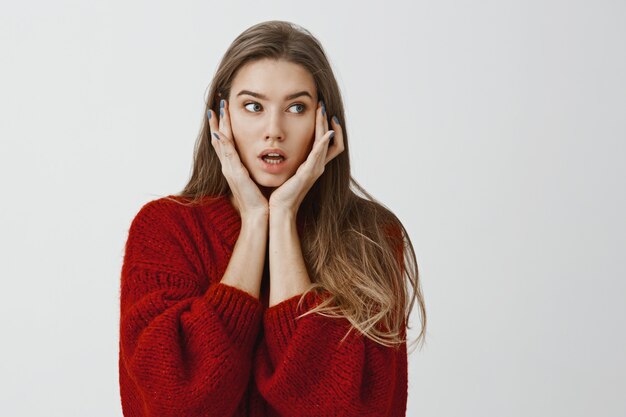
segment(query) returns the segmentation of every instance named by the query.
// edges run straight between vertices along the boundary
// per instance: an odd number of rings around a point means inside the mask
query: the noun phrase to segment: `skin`
[[[281,60],[262,59],[247,64],[241,67],[232,83],[231,96],[225,100],[219,119],[211,109],[208,114],[213,146],[222,164],[222,169],[231,189],[230,200],[241,215],[243,222],[253,223],[259,219],[266,219],[268,226],[265,230],[269,239],[270,307],[306,291],[312,285],[306,269],[296,225],[296,216],[301,203],[316,180],[322,175],[325,165],[344,150],[342,130],[334,116],[331,122],[333,130],[329,130],[328,119],[318,98],[313,77],[307,70],[300,65]],[[284,168],[280,173],[269,173],[263,170],[257,156],[261,151],[269,147],[282,149],[287,157]],[[312,97],[302,96],[287,101],[286,96],[301,91],[308,91]],[[242,89],[265,95],[266,99],[245,95],[237,95]],[[334,134],[334,143],[329,146],[331,134]]]

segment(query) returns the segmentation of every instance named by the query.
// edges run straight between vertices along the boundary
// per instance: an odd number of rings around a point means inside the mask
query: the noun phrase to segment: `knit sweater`
[[[259,299],[237,288],[220,282],[230,259],[241,228],[241,218],[226,195],[198,207],[187,207],[162,198],[148,202],[138,212],[130,225],[121,273],[120,301],[119,379],[122,409],[125,417],[213,416],[226,417],[249,417],[405,416],[407,397],[407,356],[406,343],[397,349],[381,346],[354,329],[343,343],[339,344],[351,324],[347,319],[312,314],[296,320],[297,316],[317,305],[323,298],[323,293],[309,293],[297,310],[300,294],[268,308],[269,286],[263,283]],[[263,281],[268,281],[267,261]],[[298,221],[298,232],[302,233],[302,223]]]

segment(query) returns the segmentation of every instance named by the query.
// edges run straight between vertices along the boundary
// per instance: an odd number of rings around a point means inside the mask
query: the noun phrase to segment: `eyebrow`
[[[238,97],[245,94],[245,95],[249,95],[260,99],[266,100],[268,99],[265,95],[247,90],[242,90],[237,94],[237,98]],[[312,98],[311,94],[307,91],[301,91],[289,95],[285,97],[285,100],[289,100],[302,96],[308,96],[311,100]]]

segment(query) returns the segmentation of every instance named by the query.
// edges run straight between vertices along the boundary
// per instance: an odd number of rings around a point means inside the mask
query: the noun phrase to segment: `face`
[[[233,80],[228,101],[233,139],[241,160],[253,179],[265,193],[279,186],[292,176],[307,157],[312,148],[315,135],[315,121],[318,98],[313,77],[303,66],[282,60],[263,59],[248,63],[241,67]],[[279,165],[269,165],[259,156],[268,148],[280,149],[286,157]]]

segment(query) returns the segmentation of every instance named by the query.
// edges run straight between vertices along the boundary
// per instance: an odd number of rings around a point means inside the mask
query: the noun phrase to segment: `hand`
[[[241,161],[232,138],[232,133],[227,100],[222,100],[223,105],[218,127],[218,119],[210,108],[208,113],[210,129],[211,142],[220,160],[222,168],[222,172],[228,183],[235,200],[235,204],[238,208],[242,219],[250,216],[257,215],[269,217],[269,203],[256,184],[251,178],[248,171]]]
[[[314,183],[323,174],[326,164],[344,150],[343,137],[341,125],[335,121],[337,118],[333,117],[332,124],[333,130],[328,131],[328,122],[322,101],[317,106],[315,137],[313,146],[306,160],[300,165],[295,174],[272,192],[269,203],[270,216],[272,211],[281,211],[285,210],[295,216],[304,198]],[[334,132],[334,143],[329,146],[330,138]]]

